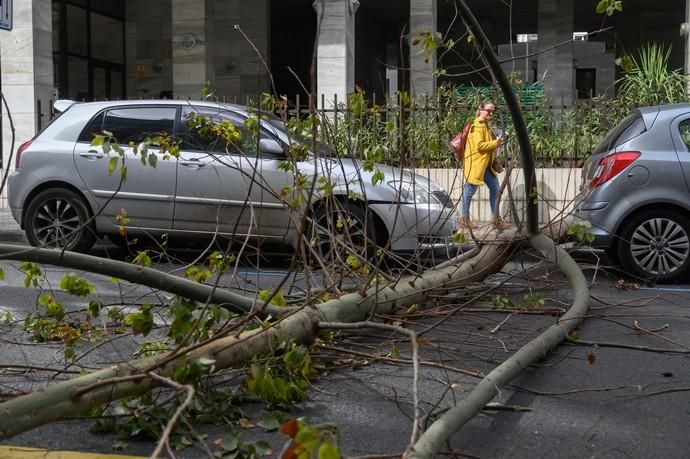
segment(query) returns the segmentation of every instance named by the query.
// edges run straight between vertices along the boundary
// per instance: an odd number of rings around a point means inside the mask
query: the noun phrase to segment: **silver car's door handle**
[[[192,159],[190,160],[181,160],[180,163],[183,166],[191,168],[198,168],[202,167],[206,164],[197,159]]]
[[[103,152],[100,152],[96,150],[88,150],[90,151],[78,153],[80,156],[85,158],[89,158],[98,159],[103,157],[104,156]]]

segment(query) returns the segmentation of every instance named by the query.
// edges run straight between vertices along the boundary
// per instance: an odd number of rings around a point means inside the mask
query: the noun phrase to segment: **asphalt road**
[[[581,259],[593,284],[591,311],[580,331],[579,342],[562,345],[527,370],[496,398],[503,409],[484,412],[456,433],[447,449],[453,449],[457,457],[564,458],[688,458],[690,422],[690,285],[659,287],[637,286],[621,272],[600,269],[607,262],[585,254]],[[445,306],[428,305],[407,318],[426,338],[421,357],[444,367],[423,365],[419,391],[426,425],[475,386],[477,380],[464,372],[487,372],[559,318],[559,310],[568,307],[571,295],[560,274],[529,259],[507,265],[503,274],[489,279],[494,292],[477,301],[458,296]],[[378,358],[397,348],[403,358],[410,353],[405,341],[379,331],[342,339],[336,346],[356,353],[325,347],[318,353],[338,359],[338,368],[316,379],[307,401],[294,405],[291,415],[307,417],[313,423],[333,423],[339,427],[341,449],[346,455],[400,454],[408,444],[411,427],[412,375],[410,365]],[[16,445],[109,453],[114,445],[127,446],[123,453],[149,455],[153,449],[153,442],[117,439],[114,435],[90,434],[88,421],[80,420],[51,424],[0,443]],[[22,330],[6,330],[0,337],[3,349],[1,362],[55,367],[63,363],[58,347],[49,344],[34,345]],[[19,317],[35,308],[37,293],[26,290],[15,263],[2,262],[7,279],[2,283],[1,308],[12,308]],[[123,337],[91,353],[85,363],[95,368],[117,356],[130,359],[137,340]],[[44,383],[45,374],[0,370],[0,391],[37,389]],[[93,278],[106,301],[143,301],[148,293]],[[497,310],[490,305],[494,293],[518,304],[526,294],[545,303],[534,310],[520,309]],[[256,427],[241,430],[244,441],[268,440],[278,452],[285,438]],[[227,427],[200,425],[197,430],[207,435],[205,442],[213,449],[213,441],[227,432]],[[254,425],[264,415],[259,404],[241,406]],[[284,275],[279,266],[268,274],[255,271],[257,285]],[[177,453],[177,457],[207,457],[201,449],[189,448]],[[65,272],[51,267],[48,277],[54,285]],[[523,268],[533,269],[528,278],[521,274]],[[244,274],[251,278],[252,267],[245,267]]]

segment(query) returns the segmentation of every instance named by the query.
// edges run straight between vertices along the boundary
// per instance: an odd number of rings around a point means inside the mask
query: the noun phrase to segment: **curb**
[[[27,240],[24,233],[20,231],[6,231],[0,230],[0,243],[15,243],[28,244]]]

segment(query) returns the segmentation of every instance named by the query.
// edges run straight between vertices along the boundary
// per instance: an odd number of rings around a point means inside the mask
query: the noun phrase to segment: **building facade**
[[[0,31],[0,82],[16,131],[16,146],[35,135],[51,118],[51,102],[57,98],[84,100],[132,98],[200,98],[206,90],[223,100],[242,102],[266,92],[284,95],[294,104],[307,105],[310,92],[321,95],[315,103],[326,105],[344,101],[348,93],[360,87],[370,100],[380,101],[399,90],[432,95],[440,84],[491,84],[491,76],[483,68],[481,57],[466,38],[466,30],[451,0],[14,0],[14,25],[12,31]],[[616,74],[615,58],[623,51],[631,52],[646,42],[661,42],[672,46],[671,66],[678,68],[686,65],[686,38],[679,33],[681,23],[687,20],[690,0],[624,0],[625,11],[610,18],[595,13],[593,3],[570,0],[523,0],[511,3],[498,0],[467,0],[504,63],[504,68],[526,83],[540,82],[554,104],[570,105],[579,99],[613,93]],[[417,40],[429,31],[457,41],[454,49],[425,53]],[[2,107],[2,166],[9,167],[11,136],[8,112]]]

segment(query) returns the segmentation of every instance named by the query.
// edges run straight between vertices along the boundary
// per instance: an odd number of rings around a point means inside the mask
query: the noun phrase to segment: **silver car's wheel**
[[[69,190],[54,188],[45,190],[32,199],[26,209],[24,217],[24,224],[27,238],[31,245],[40,247],[65,249],[82,252],[89,250],[95,241],[95,236],[92,226],[89,222],[90,214],[82,199],[75,193]]]
[[[665,212],[646,212],[634,218],[626,228],[624,240],[620,245],[619,255],[623,265],[634,273],[653,280],[664,281],[670,281],[678,279],[687,273],[690,262],[690,223],[686,217],[676,212],[669,211]]]
[[[337,261],[343,264],[350,255],[369,258],[374,252],[376,241],[376,232],[374,226],[375,222],[373,218],[366,218],[365,212],[361,207],[348,203],[343,204],[333,203],[330,208],[322,207],[314,215],[314,224],[311,228],[311,243],[315,251],[325,262],[330,263]]]

